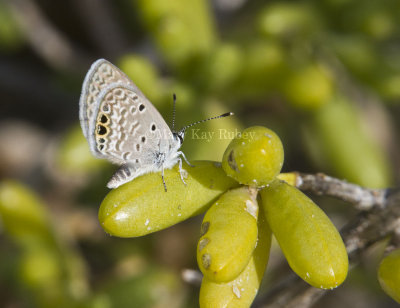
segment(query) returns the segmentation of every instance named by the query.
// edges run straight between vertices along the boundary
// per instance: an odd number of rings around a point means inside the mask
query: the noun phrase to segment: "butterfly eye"
[[[142,104],[140,104],[139,109],[140,113],[141,112],[145,109],[145,106]]]

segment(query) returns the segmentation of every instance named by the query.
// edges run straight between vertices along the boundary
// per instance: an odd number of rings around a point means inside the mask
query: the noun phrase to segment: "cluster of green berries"
[[[311,285],[320,288],[335,288],[345,280],[348,270],[348,258],[344,244],[336,228],[325,214],[314,202],[293,186],[278,178],[283,164],[284,152],[280,138],[272,131],[263,127],[250,127],[233,139],[224,154],[222,164],[208,161],[194,162],[195,167],[184,166],[186,186],[182,183],[177,166],[164,172],[169,191],[165,193],[158,174],[147,174],[110,192],[100,206],[99,219],[106,232],[119,237],[132,237],[145,235],[168,227],[188,218],[205,212],[197,249],[198,264],[203,276],[200,292],[200,307],[249,307],[257,294],[268,260],[273,233],[290,266],[300,277]]]
[[[398,248],[386,256],[381,262],[379,266],[378,272],[378,276],[379,282],[383,290],[391,297],[400,304],[400,249]]]

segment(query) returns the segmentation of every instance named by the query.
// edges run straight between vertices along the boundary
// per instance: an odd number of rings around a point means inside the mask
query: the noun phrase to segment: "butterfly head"
[[[186,129],[185,128],[181,130],[176,132],[173,132],[173,136],[176,141],[178,141],[180,146],[183,144],[184,139],[186,131]]]
[[[215,117],[213,117],[195,122],[188,125],[184,127],[178,131],[175,131],[175,112],[176,100],[176,96],[177,95],[173,94],[173,104],[172,125],[172,130],[174,139],[179,142],[180,147],[183,143],[185,135],[187,129],[195,125],[211,120],[225,117],[233,115],[233,112],[229,112]]]

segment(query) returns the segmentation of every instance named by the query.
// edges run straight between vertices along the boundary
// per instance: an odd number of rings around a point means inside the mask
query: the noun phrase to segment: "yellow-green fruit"
[[[160,101],[162,91],[161,87],[160,78],[156,66],[151,63],[147,58],[135,55],[136,54],[127,54],[120,59],[118,65],[123,72],[129,77],[133,80],[138,87],[154,104]]]
[[[144,256],[139,257],[137,254],[134,259],[141,258],[138,264],[134,260],[133,267],[128,267],[132,270],[124,273],[119,271],[118,279],[109,279],[103,282],[101,287],[101,291],[97,293],[97,303],[92,302],[89,306],[86,301],[84,305],[63,307],[62,308],[76,307],[83,308],[151,308],[149,307],[168,308],[189,307],[183,303],[187,303],[187,290],[184,283],[173,269],[165,266],[160,266],[156,263],[142,259]]]
[[[19,266],[20,281],[24,286],[29,288],[35,296],[33,298],[35,307],[73,307],[71,295],[71,288],[68,288],[72,283],[69,276],[59,258],[59,251],[55,251],[45,246],[41,247],[37,246],[30,249],[24,250],[21,256]]]
[[[327,167],[335,174],[339,177],[366,187],[381,188],[391,186],[393,169],[383,148],[373,138],[371,132],[367,132],[366,128],[369,122],[360,118],[361,110],[356,108],[356,104],[342,97],[336,97],[334,100],[320,108],[313,115],[313,119],[311,123],[309,141],[310,145],[317,149],[316,154],[320,156],[319,160],[328,165]]]
[[[60,262],[58,255],[51,250],[46,247],[39,247],[32,249],[27,250],[23,255],[20,262],[20,270],[21,278],[29,285],[37,287],[39,285],[50,287],[52,284],[52,286],[59,281],[62,275],[62,270],[63,270],[60,266]]]
[[[333,94],[333,85],[331,77],[325,68],[320,65],[311,65],[295,72],[285,81],[284,88],[285,93],[290,103],[297,107],[305,109],[316,109],[329,101]]]
[[[216,283],[204,277],[202,283],[200,290],[200,295],[199,300],[201,308],[206,308],[249,307],[257,293],[264,274],[266,265],[268,261],[271,243],[271,237],[272,233],[267,224],[261,209],[260,210],[258,224],[258,238],[257,245],[249,262],[241,274],[235,279],[226,283]]]
[[[218,196],[227,190],[238,185],[235,181],[227,177],[218,163],[207,161],[194,161],[195,168],[184,164],[183,168],[186,172],[184,178],[186,185],[181,180],[178,165],[171,169],[165,170],[164,177],[168,191],[165,193],[160,172],[146,174],[111,191],[104,199],[99,210],[99,220],[105,231],[112,235],[122,237],[135,237],[145,235],[166,228],[190,217],[204,212]]]
[[[206,278],[215,282],[225,282],[233,280],[244,270],[250,259],[257,242],[257,228],[258,206],[256,199],[257,190],[247,187],[242,187],[227,192],[220,197],[211,207],[207,212],[203,220],[201,231],[201,237],[198,243],[197,252],[197,260],[200,269]]]
[[[251,40],[250,44],[243,46],[243,59],[242,70],[239,75],[239,79],[235,87],[230,87],[230,92],[238,97],[246,97],[246,99],[263,97],[272,91],[276,91],[276,87],[279,85],[287,70],[286,66],[288,61],[285,48],[277,40],[271,39],[263,39],[261,40]]]
[[[13,51],[17,49],[22,46],[24,41],[26,37],[23,33],[23,31],[19,24],[17,19],[17,15],[12,12],[12,6],[2,1],[0,4],[0,48],[3,52],[6,51]]]
[[[13,239],[22,244],[29,246],[33,244],[37,240],[51,240],[52,236],[50,228],[49,218],[44,206],[37,196],[29,189],[15,181],[8,180],[0,183],[0,216],[2,227]]]
[[[381,286],[386,293],[399,303],[400,303],[400,248],[392,252],[382,260],[379,267],[378,274],[378,278]]]
[[[280,171],[283,165],[284,153],[282,144],[280,139],[272,130],[259,126],[255,126],[246,129],[232,141],[224,153],[222,164],[224,171],[230,176],[242,184],[259,187],[263,187],[273,181]]]
[[[210,54],[209,58],[208,58],[204,67],[205,73],[201,76],[205,79],[204,82],[209,86],[210,90],[217,90],[228,87],[238,76],[241,70],[243,63],[243,55],[241,54],[241,50],[238,46],[231,44],[222,44],[216,48],[215,48],[214,52]]]
[[[313,31],[318,25],[318,18],[308,6],[300,3],[293,2],[291,3],[277,3],[267,6],[261,12],[258,19],[258,27],[261,32],[262,33],[268,36],[282,37],[291,36],[298,34],[306,34]]]
[[[198,0],[184,1],[186,0],[173,0],[169,1],[159,0],[140,0],[136,2],[141,19],[163,55],[170,64],[180,66],[188,63],[186,62],[196,56],[201,56],[209,52],[216,40],[214,26],[208,1]]]
[[[68,174],[77,175],[93,172],[105,167],[108,163],[104,160],[96,159],[91,153],[89,149],[87,141],[82,133],[82,129],[78,123],[68,132],[62,141],[59,148],[57,155],[57,161],[58,165],[62,171]]]
[[[395,72],[397,73],[389,74],[389,76],[385,76],[384,78],[381,78],[377,81],[380,92],[379,94],[390,100],[398,100],[400,97],[400,73]]]
[[[334,288],[341,284],[346,278],[348,270],[348,256],[343,242],[338,231],[323,211],[311,200],[296,188],[286,183],[277,180],[268,187],[261,191],[262,203],[268,223],[278,242],[290,266],[298,275],[312,286],[320,288]]]
[[[297,181],[299,181],[298,176],[299,175],[295,172],[290,172],[286,173],[279,173],[281,174],[277,175],[277,179],[284,181],[289,184],[293,186],[295,186]]]

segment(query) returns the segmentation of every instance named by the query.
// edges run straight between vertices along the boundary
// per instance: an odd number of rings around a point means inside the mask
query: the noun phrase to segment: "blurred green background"
[[[104,233],[97,222],[97,208],[107,192],[105,185],[115,166],[92,157],[78,122],[78,102],[83,79],[92,62],[99,58],[106,58],[126,73],[171,123],[172,93],[177,95],[177,127],[232,110],[235,116],[200,125],[188,131],[183,149],[189,160],[203,159],[221,160],[223,152],[235,132],[252,125],[262,125],[273,129],[281,138],[285,148],[284,171],[322,172],[368,187],[398,186],[400,178],[400,5],[399,0],[330,0],[278,1],[244,0],[118,0],[114,1],[88,0],[54,1],[47,0],[0,0],[0,307],[197,307],[198,287],[182,282],[181,271],[185,268],[197,268],[195,250],[201,219],[196,218],[155,234],[135,239],[112,238]],[[346,283],[318,303],[316,307],[348,307],[356,301],[363,307],[395,307],[395,303],[380,290],[375,275],[382,247],[378,245],[350,275]],[[262,294],[289,270],[275,244]],[[355,213],[342,203],[319,202],[340,227]],[[215,132],[213,138],[200,139],[201,133]]]

